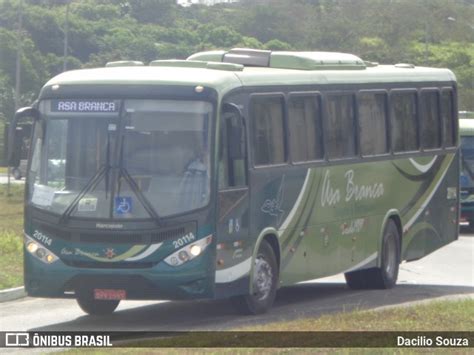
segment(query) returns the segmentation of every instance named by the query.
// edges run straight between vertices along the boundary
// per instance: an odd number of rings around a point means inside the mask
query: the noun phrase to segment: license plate
[[[94,299],[99,300],[122,300],[126,299],[126,290],[120,289],[94,289]]]

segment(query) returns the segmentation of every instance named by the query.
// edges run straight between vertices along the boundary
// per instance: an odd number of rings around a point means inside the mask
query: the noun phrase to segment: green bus
[[[278,288],[343,272],[351,289],[388,288],[395,286],[400,262],[419,259],[458,238],[459,170],[457,135],[456,79],[451,71],[403,64],[385,65],[364,61],[351,54],[320,52],[288,52],[237,49],[196,53],[186,60],[157,60],[146,66],[139,62],[113,62],[102,68],[64,72],[46,83],[33,106],[17,111],[15,123],[32,116],[34,122],[26,183],[25,212],[25,289],[33,297],[74,297],[88,314],[110,314],[123,299],[206,299],[229,298],[242,313],[261,314],[271,307]]]
[[[460,223],[467,223],[470,227],[474,220],[474,117],[472,118],[460,118],[459,121],[460,149],[461,162],[460,181],[460,192],[461,212]]]

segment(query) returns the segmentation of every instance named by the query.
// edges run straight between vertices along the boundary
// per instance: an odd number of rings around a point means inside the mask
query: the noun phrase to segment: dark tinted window
[[[321,132],[321,119],[319,97],[315,96],[293,96],[289,101],[289,114],[288,118],[290,134],[291,138],[290,143],[293,161],[300,162],[321,159],[323,155]]]
[[[428,149],[439,148],[441,145],[441,126],[440,122],[438,92],[434,91],[423,91],[421,94],[421,125],[422,129],[421,132],[422,144],[423,148]]]
[[[229,110],[224,110],[222,114],[222,121],[221,140],[220,144],[221,148],[221,152],[219,158],[219,188],[222,189],[229,187],[247,186],[246,163],[246,149],[245,130],[243,125],[241,116],[236,112]],[[237,151],[233,151],[238,147]]]
[[[277,97],[255,97],[252,102],[253,139],[254,147],[254,159],[255,165],[261,165],[276,164],[285,162],[284,125],[283,119],[284,115],[284,103],[283,98]]]
[[[394,93],[391,97],[392,123],[392,145],[395,152],[413,151],[418,149],[417,136],[417,124],[416,93]]]
[[[380,93],[361,93],[358,100],[360,136],[360,147],[362,155],[374,155],[387,153],[388,149],[387,138],[387,130],[386,107],[387,103],[386,94]]]
[[[442,91],[441,109],[445,130],[445,146],[454,146],[456,142],[456,137],[455,124],[453,112],[453,94],[451,90]]]
[[[355,141],[354,118],[354,113],[353,96],[348,94],[343,95],[329,95],[327,99],[327,108],[328,114],[325,131],[325,137],[327,145],[327,151],[329,158],[339,158],[355,156],[356,152]]]

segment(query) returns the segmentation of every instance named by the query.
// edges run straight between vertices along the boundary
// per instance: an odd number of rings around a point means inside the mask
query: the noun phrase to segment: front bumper
[[[35,297],[64,298],[72,297],[71,292],[80,288],[92,289],[96,288],[115,289],[126,289],[127,299],[139,300],[158,299],[169,299],[178,300],[210,298],[214,298],[214,280],[215,276],[212,270],[212,256],[208,251],[196,258],[178,267],[171,267],[163,261],[150,268],[83,268],[68,266],[59,259],[51,264],[46,264],[31,255],[28,251],[24,250],[25,289],[28,295]]]

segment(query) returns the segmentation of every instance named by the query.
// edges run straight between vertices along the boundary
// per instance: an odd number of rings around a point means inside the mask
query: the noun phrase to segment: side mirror
[[[13,148],[11,152],[11,156],[8,157],[8,166],[16,168],[17,167],[19,167],[21,159],[21,148],[22,144],[23,128],[18,126],[17,126],[12,134],[13,134],[13,140],[10,135],[9,138],[9,143],[11,139],[13,142]]]
[[[224,107],[224,117],[226,125],[228,141],[228,152],[229,158],[233,160],[242,159],[245,157],[245,143],[244,139],[245,129],[244,121],[239,108],[233,104],[226,104]]]
[[[26,107],[18,110],[15,114],[13,121],[10,123],[8,132],[7,153],[7,160],[8,166],[16,167],[20,164],[21,156],[21,152],[23,133],[22,135],[23,128],[19,126],[20,121],[28,118],[32,118],[34,122],[40,120],[40,115],[38,110],[34,108],[30,107]]]

